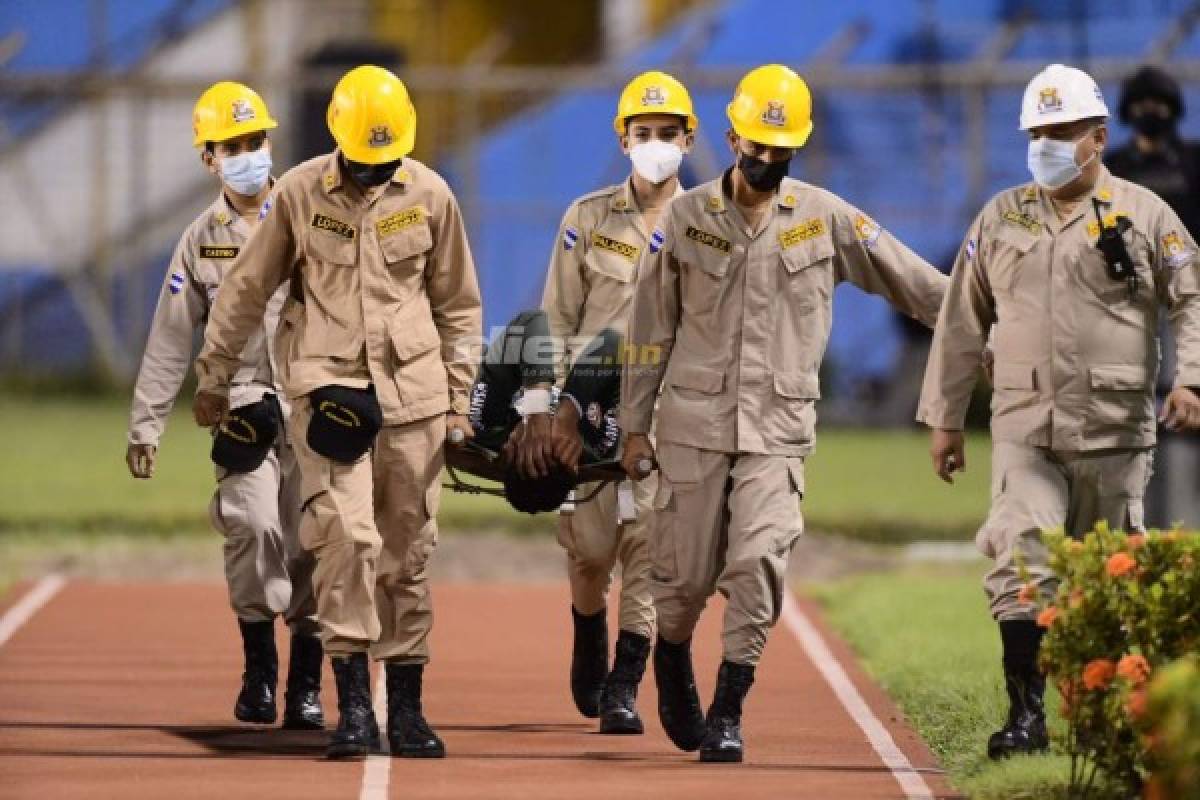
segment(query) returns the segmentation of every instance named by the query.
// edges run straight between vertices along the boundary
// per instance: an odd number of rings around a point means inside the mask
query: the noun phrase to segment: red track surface
[[[642,737],[603,737],[575,713],[566,684],[570,618],[564,586],[485,585],[435,586],[434,662],[426,675],[426,713],[446,740],[450,759],[430,762],[390,759],[391,798],[634,798],[807,798],[861,800],[904,797],[897,783],[784,626],[776,628],[746,709],[747,764],[704,766],[670,746],[656,719],[652,673],[648,671],[640,702],[648,732]],[[221,587],[212,585],[71,583],[0,648],[0,798],[256,798],[359,798],[365,765],[321,761],[324,734],[255,728],[237,723],[230,716],[241,660],[235,624]],[[933,759],[878,689],[868,682],[826,630],[827,639],[871,707],[916,768],[933,768]],[[719,609],[711,607],[696,638],[697,669],[704,701],[709,700],[717,662]],[[325,703],[330,724],[337,720],[331,680],[327,670]],[[951,796],[939,775],[926,773],[925,780],[939,796]]]

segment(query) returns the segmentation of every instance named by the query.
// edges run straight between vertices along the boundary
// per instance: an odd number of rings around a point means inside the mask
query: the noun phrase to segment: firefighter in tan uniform
[[[212,523],[224,536],[224,565],[231,605],[238,619],[245,660],[242,686],[235,704],[236,719],[268,725],[276,720],[277,659],[273,619],[282,614],[292,633],[283,727],[288,728],[322,728],[323,718],[319,694],[322,657],[311,584],[313,560],[299,544],[300,475],[285,431],[271,342],[286,289],[280,289],[242,354],[229,392],[234,411],[214,440],[217,486],[210,506]],[[191,224],[177,246],[164,281],[134,391],[126,462],[134,477],[146,479],[153,475],[158,445],[170,411],[188,371],[196,331],[204,326],[219,285],[269,202],[271,158],[267,131],[277,126],[258,94],[242,84],[221,81],[204,92],[194,109],[195,146],[201,149],[204,166],[222,182],[218,199]]]
[[[651,71],[637,76],[622,91],[613,125],[621,147],[634,164],[632,174],[622,183],[585,195],[572,203],[565,214],[550,263],[543,301],[553,335],[567,344],[560,374],[566,376],[577,348],[607,330],[623,338],[632,301],[638,257],[647,247],[660,214],[671,200],[683,192],[676,175],[684,154],[692,147],[697,122],[686,87],[667,74]],[[643,726],[634,706],[654,633],[654,612],[649,583],[650,568],[647,536],[656,480],[652,478],[635,484],[582,484],[575,492],[576,498],[593,498],[567,506],[559,521],[559,543],[566,549],[574,628],[570,688],[579,711],[587,717],[601,717],[601,733],[643,733]],[[622,566],[618,634],[612,671],[608,669],[606,600],[616,562]],[[590,421],[608,423],[598,405],[582,410]],[[633,509],[623,508],[632,495]]]
[[[640,266],[630,330],[620,423],[626,436],[623,463],[632,476],[639,461],[654,454],[648,436],[657,390],[663,391],[656,418],[659,479],[651,541],[652,579],[658,626],[654,663],[662,725],[678,747],[699,751],[702,761],[741,761],[741,709],[770,629],[781,613],[788,555],[802,529],[800,506],[804,485],[804,457],[813,450],[818,374],[831,322],[833,290],[843,280],[878,295],[932,327],[948,279],[851,205],[824,190],[786,177],[789,160],[811,133],[811,96],[803,80],[787,66],[769,65],[752,70],[740,83],[727,112],[733,127],[727,136],[737,164],[722,176],[677,198],[664,216],[661,245],[652,245]],[[690,640],[700,614],[715,590],[728,598],[723,627],[723,659],[707,721],[700,708],[691,665]]]
[[[1035,182],[1001,192],[984,207],[967,233],[937,325],[917,418],[933,428],[933,466],[946,482],[965,464],[962,427],[988,337],[994,354],[992,507],[976,543],[996,563],[984,582],[993,616],[999,622],[1010,711],[1006,725],[992,736],[987,748],[991,758],[1045,749],[1044,680],[1036,662],[1042,633],[1034,622],[1035,606],[1020,599],[1019,560],[1024,562],[1043,593],[1055,591],[1055,584],[1040,531],[1060,526],[1079,537],[1103,519],[1116,529],[1142,530],[1142,497],[1149,477],[1156,434],[1154,391],[1158,366],[1157,322],[1165,307],[1179,347],[1178,369],[1161,417],[1172,428],[1193,429],[1200,425],[1200,400],[1192,387],[1200,386],[1200,278],[1192,239],[1171,209],[1153,193],[1112,175],[1101,164],[1108,112],[1096,82],[1080,70],[1054,64],[1035,76],[1025,90],[1019,126],[1030,134],[1028,161]]]
[[[323,642],[333,661],[341,717],[326,752],[330,758],[363,757],[380,735],[371,706],[367,653],[386,664],[389,744],[397,756],[443,757],[446,749],[422,715],[421,690],[433,612],[426,571],[437,540],[436,520],[444,446],[449,429],[472,435],[465,416],[482,327],[478,284],[458,204],[442,178],[409,155],[415,136],[415,113],[402,81],[381,67],[363,66],[346,73],[334,90],[327,119],[339,149],[295,167],[277,182],[271,209],[233,267],[213,309],[197,370],[201,379],[194,409],[199,424],[212,424],[224,412],[224,395],[244,344],[261,321],[272,292],[290,278],[291,288],[276,343],[284,389],[293,408],[289,424],[303,476],[301,542],[316,556],[314,583]]]

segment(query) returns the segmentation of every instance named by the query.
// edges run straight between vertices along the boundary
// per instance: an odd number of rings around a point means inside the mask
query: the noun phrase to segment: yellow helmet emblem
[[[199,98],[193,110],[194,147],[203,147],[209,142],[221,142],[251,133],[277,128],[277,122],[271,118],[265,102],[254,90],[244,84],[228,81],[223,81],[212,85]]]
[[[617,112],[613,123],[615,132],[625,134],[627,121],[632,117],[644,114],[667,114],[685,117],[688,131],[695,131],[698,125],[690,96],[683,84],[673,77],[661,71],[650,71],[638,75],[623,89],[618,102]]]

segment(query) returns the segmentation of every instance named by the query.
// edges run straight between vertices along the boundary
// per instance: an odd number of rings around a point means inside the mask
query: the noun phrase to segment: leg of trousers
[[[651,534],[652,584],[660,633],[669,641],[682,641],[690,636],[709,597],[718,589],[727,599],[722,636],[725,659],[742,664],[755,665],[761,656],[769,628],[777,621],[782,607],[787,558],[803,528],[799,504],[803,491],[803,459],[775,456],[719,453],[663,442],[659,444],[660,484],[654,503],[654,528]]]
[[[617,483],[605,484],[591,501],[577,504],[573,513],[559,515],[558,542],[566,549],[568,575],[573,606],[582,614],[594,614],[605,607],[614,567],[619,562],[621,566],[621,587],[619,611],[620,629],[652,637],[655,630],[653,601],[650,588],[650,562],[648,536],[651,525],[652,503],[657,487],[657,477],[652,476],[633,485],[636,520],[622,524],[619,520]],[[582,484],[576,491],[576,497],[587,497],[596,491],[598,484]]]
[[[975,538],[980,550],[996,562],[983,581],[992,614],[998,620],[1032,619],[1037,612],[1034,605],[1018,601],[1018,595],[1025,582],[1020,577],[1021,564],[1045,597],[1054,592],[1057,586],[1042,539],[1042,531],[1061,527],[1071,536],[1081,537],[1103,519],[1116,530],[1143,530],[1143,496],[1149,478],[1154,451],[1125,449],[1067,453],[1018,443],[998,441],[993,444],[991,506],[987,520]]]

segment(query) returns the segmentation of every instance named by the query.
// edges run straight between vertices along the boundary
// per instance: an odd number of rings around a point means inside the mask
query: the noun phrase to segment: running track
[[[773,635],[746,708],[747,764],[702,766],[670,745],[658,724],[649,669],[639,704],[648,727],[643,737],[602,737],[573,710],[566,685],[570,617],[563,586],[487,584],[435,586],[434,662],[426,677],[426,712],[446,741],[450,757],[443,761],[413,761],[374,756],[365,762],[329,763],[320,759],[324,734],[253,728],[231,718],[240,658],[235,625],[219,584],[64,584],[51,579],[17,588],[0,600],[0,798],[124,798],[297,800],[301,798],[556,798],[618,800],[625,798],[811,798],[823,800],[954,797],[925,748],[884,696],[854,664],[847,650],[820,626],[810,605],[793,603]],[[704,701],[709,701],[717,661],[719,608],[711,607],[696,638],[697,669]],[[327,666],[325,702],[330,725],[337,720],[331,677]]]

